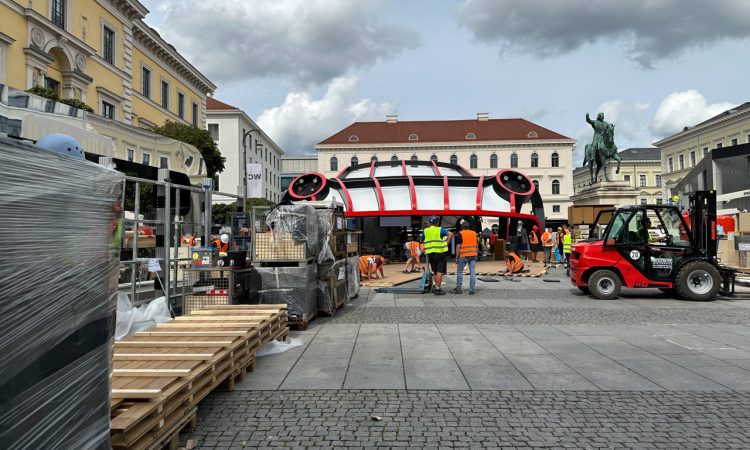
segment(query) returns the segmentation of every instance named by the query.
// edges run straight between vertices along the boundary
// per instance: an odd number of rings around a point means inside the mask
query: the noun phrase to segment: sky
[[[750,99],[747,81],[750,64],[750,0],[231,0],[140,0],[150,11],[145,20],[218,87],[213,97],[245,110],[287,154],[314,154],[314,145],[356,121],[383,121],[386,114],[398,114],[400,121],[425,120],[475,119],[478,112],[488,112],[492,118],[522,118],[577,140],[573,161],[580,166],[584,144],[591,141],[592,131],[584,116],[604,112],[606,120],[615,124],[615,141],[619,148],[643,147]]]

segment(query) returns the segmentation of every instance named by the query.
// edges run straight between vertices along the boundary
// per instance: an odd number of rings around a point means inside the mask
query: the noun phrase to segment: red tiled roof
[[[427,142],[495,141],[511,140],[516,141],[554,139],[571,139],[565,136],[523,119],[490,119],[485,121],[473,120],[419,121],[401,121],[393,123],[381,122],[357,122],[319,143],[319,145],[332,144],[371,144],[394,143]],[[466,139],[467,133],[475,133],[476,139]],[[411,134],[417,135],[417,140],[408,140]],[[350,141],[350,136],[357,136],[358,141],[354,142]],[[535,132],[537,137],[529,137],[529,132]]]
[[[239,108],[227,104],[217,100],[212,97],[206,97],[206,110],[239,110]]]

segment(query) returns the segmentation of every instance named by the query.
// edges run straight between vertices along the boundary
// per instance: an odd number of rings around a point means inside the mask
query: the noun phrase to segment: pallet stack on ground
[[[235,381],[241,381],[248,370],[254,370],[256,350],[271,340],[285,340],[288,334],[286,305],[223,305],[195,311],[190,315],[178,317],[172,321],[160,324],[150,330],[137,333],[115,343],[111,384],[111,441],[113,449],[160,449],[166,447],[175,450],[178,446],[179,432],[195,426],[197,404],[217,387],[224,385],[229,390],[233,390]]]

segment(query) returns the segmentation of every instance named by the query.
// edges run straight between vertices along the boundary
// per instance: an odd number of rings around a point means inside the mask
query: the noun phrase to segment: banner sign
[[[265,197],[263,190],[263,182],[262,177],[263,169],[261,164],[255,163],[248,163],[247,166],[247,197],[252,198],[261,198]]]

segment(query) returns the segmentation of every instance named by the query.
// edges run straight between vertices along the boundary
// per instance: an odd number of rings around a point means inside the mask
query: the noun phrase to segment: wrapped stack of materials
[[[254,208],[253,213],[254,226],[255,230],[253,244],[252,260],[256,263],[302,263],[317,258],[319,251],[319,242],[318,221],[315,209],[308,205],[283,205],[270,210],[259,208]]]
[[[121,210],[124,176],[112,169],[0,136],[0,246],[3,250],[4,262],[0,267],[0,448],[70,448],[110,448],[109,427],[109,396],[110,348],[113,341],[118,273],[118,255],[122,230]]]
[[[263,267],[257,268],[262,280],[262,304],[287,304],[288,322],[300,326],[305,329],[307,323],[317,314],[317,295],[316,291],[317,281],[317,266],[315,262],[301,267]]]

